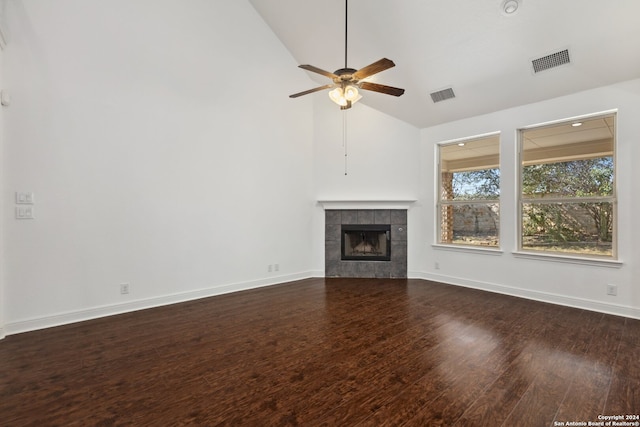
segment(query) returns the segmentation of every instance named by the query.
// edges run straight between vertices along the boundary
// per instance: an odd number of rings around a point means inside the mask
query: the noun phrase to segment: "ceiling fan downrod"
[[[347,51],[348,31],[348,0],[345,0],[345,64],[344,68],[346,69],[348,68],[347,63]]]

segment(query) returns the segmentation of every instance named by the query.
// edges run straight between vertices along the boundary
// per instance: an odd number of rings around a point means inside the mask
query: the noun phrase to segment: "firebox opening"
[[[341,253],[341,260],[348,260],[385,261],[391,261],[390,252],[391,248],[390,239],[390,225],[359,225],[342,224]]]

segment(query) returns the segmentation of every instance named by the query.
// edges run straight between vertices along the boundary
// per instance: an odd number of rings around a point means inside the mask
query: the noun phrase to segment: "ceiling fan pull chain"
[[[342,135],[343,139],[344,159],[344,173],[345,177],[348,173],[347,172],[347,159],[348,155],[347,148],[347,110],[343,110],[343,124]]]

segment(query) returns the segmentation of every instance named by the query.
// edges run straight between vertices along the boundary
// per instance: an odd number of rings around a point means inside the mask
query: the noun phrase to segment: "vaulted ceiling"
[[[421,128],[531,103],[640,77],[640,0],[519,0],[518,10],[510,16],[503,11],[504,0],[350,0],[348,20],[348,67],[359,69],[386,56],[397,65],[366,80],[407,89],[400,98],[363,90],[362,103]],[[299,64],[309,64],[332,72],[344,66],[344,0],[249,0]],[[532,61],[564,50],[568,51],[570,63],[534,73]],[[328,83],[326,77],[300,69],[295,70],[309,76],[308,88],[292,84],[285,96]],[[448,88],[452,88],[456,98],[434,103],[430,94]],[[324,91],[305,96],[327,97]]]

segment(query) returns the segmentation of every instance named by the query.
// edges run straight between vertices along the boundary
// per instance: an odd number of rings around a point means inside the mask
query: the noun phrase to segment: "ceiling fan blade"
[[[311,65],[299,65],[299,69],[300,68],[323,75],[332,79],[337,78],[339,77],[333,73],[326,71]]]
[[[386,58],[383,58],[359,70],[352,75],[356,80],[360,80],[395,66],[394,62]]]
[[[361,82],[359,85],[361,89],[372,91],[395,96],[401,96],[405,91],[404,89],[388,86],[370,82]]]
[[[329,84],[322,86],[318,87],[291,95],[288,97],[292,98],[295,98],[308,94],[327,89],[334,87],[334,84]]]

